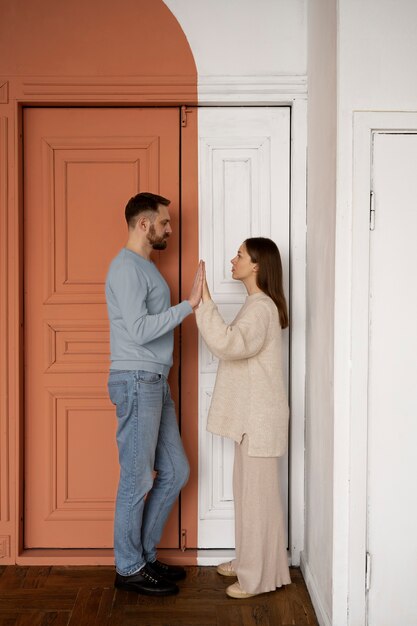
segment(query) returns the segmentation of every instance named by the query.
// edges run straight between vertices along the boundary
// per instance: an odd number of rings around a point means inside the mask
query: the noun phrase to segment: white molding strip
[[[290,103],[296,98],[307,98],[307,75],[284,75],[277,75],[239,76],[209,75],[198,75],[198,100],[200,105],[209,104],[255,104],[260,105],[265,104]]]
[[[317,618],[320,626],[332,626],[332,622],[330,617],[325,609],[317,583],[307,561],[305,559],[305,553],[301,552],[301,569]]]
[[[305,472],[305,375],[306,353],[306,204],[306,181],[307,115],[307,101],[297,97],[292,104],[291,127],[291,157],[290,262],[290,299],[291,303],[290,320],[291,333],[290,338],[291,380],[290,397],[291,414],[290,421],[290,468],[289,472],[290,490],[289,510],[290,514],[290,550],[292,558],[292,565],[296,566],[300,565],[300,554],[304,548]]]
[[[216,566],[224,562],[229,561],[235,558],[235,550],[226,549],[222,550],[214,549],[201,549],[197,551],[197,566]]]

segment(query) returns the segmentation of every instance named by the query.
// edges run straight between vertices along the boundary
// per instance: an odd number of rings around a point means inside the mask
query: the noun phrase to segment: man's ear
[[[142,214],[139,217],[136,224],[136,228],[141,231],[145,232],[147,229],[150,221],[148,216]]]

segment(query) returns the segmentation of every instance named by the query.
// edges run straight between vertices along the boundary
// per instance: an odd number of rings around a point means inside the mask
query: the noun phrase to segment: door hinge
[[[369,552],[367,552],[366,555],[366,564],[365,577],[366,591],[369,591],[371,582],[371,556]]]
[[[187,530],[185,529],[181,529],[181,550],[184,552],[186,550],[187,536]]]
[[[370,229],[372,232],[375,228],[375,202],[374,204],[375,199],[373,190],[370,193]]]
[[[182,105],[184,106],[181,106],[181,125],[182,127],[186,127],[187,125],[187,115],[191,110],[186,105]]]

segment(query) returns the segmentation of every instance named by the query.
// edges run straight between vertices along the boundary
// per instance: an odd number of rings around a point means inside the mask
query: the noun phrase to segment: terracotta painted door
[[[114,408],[108,400],[106,385],[109,365],[109,337],[104,285],[108,265],[126,241],[124,208],[128,199],[139,191],[147,190],[170,197],[173,232],[168,248],[155,259],[170,285],[173,304],[179,301],[179,128],[179,108],[108,109],[100,108],[27,108],[24,112],[24,286],[25,362],[25,509],[24,532],[26,547],[88,548],[111,547],[113,543],[113,510],[118,477],[117,449],[115,442],[116,421]],[[162,542],[163,547],[179,547],[179,517],[177,506],[172,514]],[[178,362],[171,373],[171,385],[174,397],[178,398]]]

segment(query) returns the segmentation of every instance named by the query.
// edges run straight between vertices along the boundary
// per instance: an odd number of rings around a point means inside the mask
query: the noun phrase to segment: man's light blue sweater
[[[168,376],[172,363],[174,335],[173,330],[192,310],[190,303],[186,300],[175,306],[170,307],[170,289],[154,263],[124,247],[111,263],[106,280],[106,298],[110,323],[111,369],[118,370],[144,370]]]

